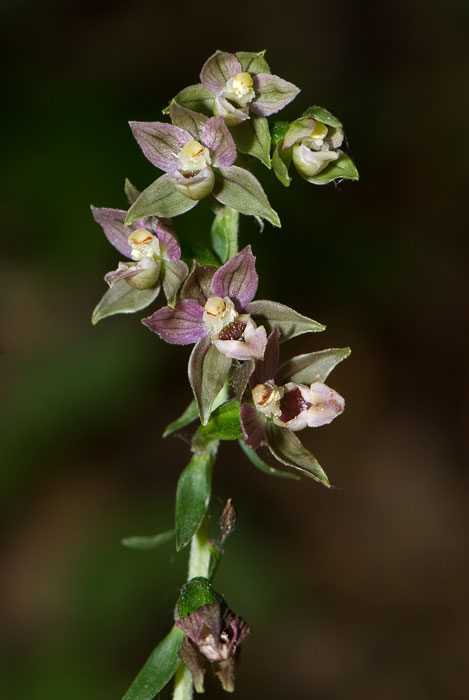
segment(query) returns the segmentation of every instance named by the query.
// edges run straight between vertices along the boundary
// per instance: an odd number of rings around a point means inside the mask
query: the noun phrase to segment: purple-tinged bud
[[[250,635],[250,627],[242,618],[236,615],[223,603],[217,601],[211,604],[204,605],[175,623],[186,635],[178,655],[191,671],[198,692],[203,692],[203,677],[205,670],[205,660],[210,662],[213,672],[219,679],[225,691],[233,692],[235,685],[235,667],[241,643]]]

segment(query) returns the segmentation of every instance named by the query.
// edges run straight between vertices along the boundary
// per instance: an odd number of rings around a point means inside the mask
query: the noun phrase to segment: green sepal
[[[324,382],[334,368],[351,354],[351,349],[347,347],[345,348],[334,348],[305,354],[294,357],[282,364],[279,368],[276,377],[277,382],[280,384],[289,381],[296,383],[309,385],[315,382]]]
[[[176,605],[177,615],[179,619],[183,618],[205,605],[209,605],[216,602],[225,603],[222,597],[215,591],[207,578],[201,576],[193,578],[182,587],[179,598]]]
[[[173,98],[172,102],[192,110],[209,116],[213,116],[214,95],[201,84],[196,84],[185,88],[181,91]],[[171,103],[163,110],[163,114],[169,114]]]
[[[176,419],[167,425],[163,433],[163,438],[165,438],[188,425],[198,418],[198,411],[196,401],[192,400],[191,402],[182,414]]]
[[[194,454],[188,465],[180,475],[177,486],[175,515],[176,545],[177,551],[183,549],[190,541],[192,537],[198,530],[207,510],[211,493],[211,480],[213,464],[213,457],[210,453]]]
[[[320,332],[324,331],[326,327],[318,322],[295,311],[295,310],[280,303],[268,300],[256,300],[249,303],[246,308],[247,312],[254,316],[258,325],[263,325],[269,333],[278,325],[281,334],[279,342],[282,343],[289,339],[308,332]]]
[[[282,142],[279,142],[275,147],[272,157],[272,166],[275,174],[279,180],[285,187],[289,186],[292,178],[289,174],[289,169],[292,159],[292,148],[286,149],[282,149]]]
[[[144,290],[139,290],[135,289],[128,284],[125,279],[121,279],[108,289],[100,301],[95,308],[92,315],[92,324],[95,325],[104,318],[120,313],[133,313],[141,310],[145,308],[155,300],[159,293],[160,289],[160,285]]]
[[[158,645],[150,655],[146,662],[126,693],[122,700],[152,700],[168,683],[174,675],[180,663],[178,653],[183,639],[185,635],[183,631],[174,626],[169,633]]]
[[[273,210],[259,181],[247,170],[234,165],[227,167],[221,167],[217,169],[215,186],[212,195],[221,203],[231,207],[243,214],[256,216],[267,219],[273,225],[277,227],[281,226],[278,214]]]
[[[197,430],[195,434],[193,443],[194,449],[200,449],[203,445],[215,440],[238,440],[242,435],[240,424],[239,405],[238,400],[233,398],[216,408],[211,415],[206,425],[201,425]]]
[[[238,441],[241,448],[247,457],[256,468],[265,473],[271,476],[296,480],[300,480],[300,477],[294,473],[276,469],[265,462],[258,456],[257,452],[247,445],[242,438]]]
[[[242,153],[255,157],[261,161],[266,167],[271,168],[271,160],[270,156],[271,140],[269,125],[266,117],[262,116],[251,116],[251,118],[239,125],[232,128],[231,133],[235,142],[238,151]]]
[[[286,428],[279,427],[268,420],[266,425],[267,435],[267,445],[272,454],[278,461],[299,471],[305,475],[321,483],[329,488],[330,486],[328,478],[326,474],[312,453],[309,452],[302,444],[294,432]]]
[[[129,210],[124,224],[128,225],[141,218],[151,216],[170,218],[186,212],[193,208],[198,202],[189,198],[177,191],[172,181],[171,181],[166,174],[160,177],[142,192]]]
[[[302,115],[302,117],[311,117],[316,120],[328,126],[338,128],[343,126],[340,120],[333,115],[326,109],[316,105],[308,108]]]
[[[174,530],[170,530],[165,532],[150,536],[130,536],[122,539],[120,544],[132,549],[147,550],[154,549],[170,541],[174,538],[175,534]]]
[[[303,178],[316,185],[324,185],[336,180],[342,180],[347,179],[355,181],[359,179],[359,174],[357,169],[351,158],[342,151],[337,151],[339,154],[339,158],[331,163],[323,170],[315,176],[307,178]]]
[[[232,360],[218,350],[211,342],[210,337],[207,336],[196,343],[189,359],[188,372],[189,379],[198,407],[200,419],[204,426],[208,423],[213,406],[228,376]]]
[[[265,50],[258,52],[236,52],[236,56],[241,64],[243,72],[247,72],[253,75],[260,73],[270,73],[270,68],[264,57],[265,53]]]
[[[273,146],[277,145],[284,137],[291,123],[287,121],[275,121],[271,126],[271,138]]]
[[[211,240],[213,248],[220,259],[223,264],[238,252],[237,246],[238,244],[238,232],[239,212],[229,207],[223,207],[222,212],[216,215],[213,221],[211,229]]]

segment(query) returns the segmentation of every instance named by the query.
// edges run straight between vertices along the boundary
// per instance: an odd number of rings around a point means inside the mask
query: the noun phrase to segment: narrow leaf
[[[143,550],[148,550],[156,548],[170,541],[174,538],[175,534],[174,530],[168,531],[151,536],[130,536],[121,540],[121,544],[129,548]]]
[[[218,168],[215,186],[212,195],[220,202],[235,209],[243,214],[257,216],[264,218],[271,222],[274,226],[281,227],[279,216],[271,207],[263,189],[257,179],[248,171],[237,166],[231,166]]]
[[[241,64],[243,71],[254,75],[260,73],[270,73],[270,68],[264,57],[265,53],[265,50],[258,52],[243,52],[245,51],[236,52],[236,56]]]
[[[213,113],[214,95],[201,84],[196,84],[185,88],[177,94],[173,101],[179,105],[211,117]],[[170,105],[162,112],[169,113],[170,109]]]
[[[254,450],[245,443],[242,438],[238,441],[241,448],[247,457],[256,468],[269,475],[281,478],[286,478],[296,480],[300,480],[300,477],[293,473],[276,469],[272,467],[262,460]]]
[[[213,440],[234,440],[240,438],[242,434],[240,426],[239,410],[239,404],[237,399],[231,399],[218,407],[211,415],[207,424],[199,427],[196,433],[195,438],[197,444]]]
[[[205,515],[210,500],[213,457],[208,453],[194,455],[180,476],[177,487],[175,516],[176,526],[176,546],[178,551],[184,548],[190,541],[192,537],[197,531]]]
[[[169,634],[163,639],[153,651],[125,695],[123,700],[151,700],[164,688],[174,675],[178,667],[180,662],[178,654],[182,641],[185,635],[183,631],[175,627],[173,627]]]
[[[271,145],[271,139],[268,121],[265,116],[253,116],[241,124],[232,128],[232,134],[238,150],[242,153],[250,155],[259,159],[269,168],[271,167],[270,151]]]
[[[130,205],[134,203],[140,194],[140,191],[132,184],[128,178],[126,178],[125,181],[124,191]]]
[[[174,185],[167,175],[162,175],[143,191],[131,207],[124,222],[128,225],[140,218],[151,216],[167,217],[168,218],[181,214],[193,208],[198,202],[190,199],[176,190]]]
[[[275,174],[281,183],[286,187],[290,186],[291,179],[289,172],[289,168],[292,158],[292,149],[282,149],[282,141],[275,146],[275,148],[272,157],[272,166]]]
[[[277,374],[277,382],[282,383],[289,381],[309,385],[315,382],[324,382],[332,370],[341,362],[349,356],[351,352],[350,348],[334,348],[305,354],[294,357],[282,364]]]
[[[239,217],[239,212],[230,207],[224,207],[221,213],[216,215],[212,224],[211,231],[211,236],[212,246],[222,262],[224,263],[230,258],[237,254]]]
[[[337,128],[342,127],[342,123],[327,110],[326,109],[316,105],[308,108],[302,115],[302,117],[312,117],[325,125]]]
[[[318,174],[312,177],[305,178],[307,181],[317,185],[324,185],[336,180],[342,180],[346,179],[355,180],[359,180],[359,174],[355,165],[349,156],[342,152],[338,151],[340,154],[338,159],[334,161]]]
[[[188,372],[190,381],[197,403],[201,421],[204,425],[208,422],[213,403],[224,385],[233,360],[220,353],[207,336],[197,342],[190,356]]]
[[[325,330],[325,326],[309,318],[282,304],[268,300],[256,300],[247,305],[246,309],[248,313],[252,314],[259,325],[263,325],[271,332],[277,324],[281,334],[280,342],[283,342],[298,335],[309,332],[319,332]]]
[[[160,290],[160,286],[144,290],[137,290],[132,287],[123,279],[118,281],[109,289],[106,292],[94,310],[92,316],[92,321],[93,325],[97,324],[102,319],[115,314],[122,313],[131,313],[139,311],[145,308],[155,300]]]
[[[166,427],[163,433],[163,438],[165,438],[188,425],[198,418],[198,411],[196,401],[192,400],[190,404],[180,416]]]
[[[330,486],[327,476],[316,459],[302,444],[293,431],[277,426],[270,422],[267,423],[267,445],[272,454],[278,461],[299,471],[328,487]]]

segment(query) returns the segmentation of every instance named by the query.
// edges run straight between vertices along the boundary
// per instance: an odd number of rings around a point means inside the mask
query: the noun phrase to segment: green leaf
[[[320,332],[325,330],[325,326],[308,317],[302,315],[289,307],[279,303],[268,300],[257,300],[247,304],[246,311],[255,317],[258,325],[264,325],[270,333],[277,324],[281,333],[280,343],[307,332]]]
[[[282,149],[282,141],[275,146],[275,148],[272,157],[272,166],[275,174],[279,180],[285,187],[289,186],[292,179],[289,174],[289,168],[292,158],[292,149]]]
[[[144,190],[130,208],[125,221],[126,226],[132,223],[137,219],[149,216],[156,216],[170,218],[183,213],[193,208],[198,202],[190,199],[176,190],[174,185],[165,173]]]
[[[121,540],[121,543],[125,546],[129,548],[143,550],[147,550],[156,548],[170,541],[174,538],[175,534],[174,530],[168,531],[151,536],[133,536],[127,537]]]
[[[123,700],[152,700],[164,688],[174,675],[180,663],[178,653],[183,639],[185,635],[183,631],[175,627],[173,627],[169,634],[163,639],[153,651],[125,695]]]
[[[196,401],[192,400],[190,404],[180,416],[166,427],[163,433],[163,438],[165,438],[188,425],[198,418],[198,411]]]
[[[150,289],[140,290],[134,289],[123,279],[118,281],[110,288],[106,292],[94,310],[92,316],[92,324],[95,325],[102,319],[115,314],[122,313],[133,313],[141,310],[145,308],[155,300],[159,293],[160,289],[159,285]]]
[[[196,84],[185,88],[176,95],[172,101],[179,105],[211,117],[213,113],[214,95],[201,84]],[[168,114],[170,110],[170,104],[163,111],[164,114]]]
[[[204,605],[209,605],[218,601],[224,603],[223,599],[213,588],[207,578],[203,577],[195,577],[186,583],[182,588],[177,604],[177,613],[179,618],[183,618],[190,614]]]
[[[250,155],[259,159],[270,169],[271,167],[270,151],[271,145],[271,139],[268,121],[266,117],[262,116],[253,116],[241,124],[232,128],[231,132],[238,150],[242,153]]]
[[[181,474],[177,485],[175,518],[176,522],[176,547],[178,552],[190,542],[192,537],[197,531],[205,515],[210,500],[213,459],[212,455],[206,453],[194,455],[188,465]]]
[[[216,215],[213,221],[211,229],[211,237],[212,245],[223,264],[238,252],[238,238],[239,212],[229,207],[224,207],[222,213]]]
[[[332,370],[341,362],[351,354],[350,347],[344,348],[334,348],[316,352],[309,353],[297,356],[287,361],[280,366],[276,376],[278,383],[283,383],[287,381],[309,385],[315,382],[324,382]]]
[[[220,353],[208,336],[199,341],[194,347],[190,357],[188,370],[189,380],[197,402],[200,418],[203,425],[207,424],[215,400],[224,385],[232,363],[231,359]]]
[[[335,127],[335,128],[342,127],[341,121],[333,115],[326,109],[316,105],[308,108],[302,115],[302,117],[308,117],[310,116],[322,123],[328,126]]]
[[[278,215],[271,207],[263,189],[257,179],[248,171],[236,166],[217,168],[215,187],[212,194],[219,202],[235,209],[243,214],[257,216],[267,219],[275,226],[280,227],[281,225]]]
[[[296,480],[300,480],[300,477],[293,473],[276,469],[272,467],[262,460],[252,448],[245,444],[244,439],[238,441],[241,448],[253,465],[261,471],[269,475],[283,478],[287,478]]]
[[[141,192],[132,184],[128,178],[125,179],[124,191],[130,205],[134,203],[138,197]]]
[[[315,176],[304,179],[314,184],[321,185],[327,184],[334,180],[342,180],[347,179],[354,180],[358,180],[359,178],[358,170],[350,157],[341,151],[336,151],[340,154],[338,159],[334,161],[323,170]]]
[[[260,73],[270,73],[270,68],[264,57],[265,53],[265,50],[258,52],[236,52],[236,56],[241,64],[243,72],[247,72],[253,75]]]
[[[275,425],[268,420],[266,427],[268,440],[267,445],[272,454],[278,461],[299,471],[328,487],[330,486],[327,476],[316,459],[302,444],[293,431]]]
[[[284,137],[290,126],[290,122],[286,121],[277,121],[272,124],[271,129],[271,133],[272,145],[276,146],[275,145],[281,141]]]
[[[195,444],[200,445],[215,440],[235,440],[241,437],[242,433],[240,427],[239,406],[237,399],[231,399],[218,407],[211,415],[207,424],[199,427],[194,437]]]

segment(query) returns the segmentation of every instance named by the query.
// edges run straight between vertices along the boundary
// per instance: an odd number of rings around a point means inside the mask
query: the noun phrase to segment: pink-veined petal
[[[146,158],[155,166],[166,172],[172,172],[177,169],[179,164],[178,155],[185,144],[194,138],[185,130],[173,125],[160,122],[130,122],[130,124],[133,134],[137,142],[141,148]]]
[[[226,83],[229,79],[242,72],[242,67],[235,55],[227,52],[217,51],[212,56],[207,59],[202,68],[200,75],[202,85],[216,95],[225,87]]]
[[[223,117],[211,117],[204,125],[202,131],[202,142],[212,153],[212,165],[216,167],[223,167],[232,165],[235,161],[237,155],[235,143],[225,123]]]
[[[195,343],[206,336],[207,332],[203,323],[203,308],[194,300],[189,299],[180,301],[175,308],[165,307],[159,310],[149,317],[142,320],[142,323],[155,332],[164,340],[169,343],[182,345]]]
[[[251,246],[249,244],[239,253],[229,260],[215,272],[212,281],[212,290],[214,295],[222,297],[229,296],[234,302],[238,311],[242,311],[252,300],[256,294],[258,283],[258,276],[255,267],[255,258],[252,253]]]

